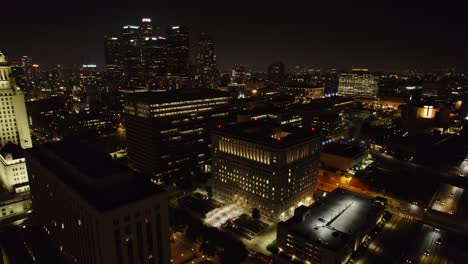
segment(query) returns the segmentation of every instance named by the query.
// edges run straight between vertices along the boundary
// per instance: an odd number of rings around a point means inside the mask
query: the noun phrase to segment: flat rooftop
[[[329,144],[328,144],[323,147],[322,152],[339,156],[350,158],[352,158],[364,152],[365,148],[356,144],[351,143],[351,144],[339,142],[334,142]]]
[[[96,152],[86,146],[75,141],[63,141],[59,142],[48,143],[26,150],[27,155],[31,157],[56,175],[59,179],[87,201],[99,211],[104,211],[123,206],[128,203],[137,201],[164,191],[163,189],[155,185],[147,178],[132,171],[127,167],[111,159],[108,154]]]
[[[331,249],[338,249],[350,242],[355,234],[366,229],[376,221],[382,206],[378,204],[371,198],[339,188],[337,188],[325,198],[308,207],[303,206],[296,209],[295,214],[292,218],[279,224],[286,226],[290,234],[294,234],[303,237],[305,240],[323,245]]]
[[[160,103],[176,101],[180,101],[198,99],[209,98],[213,98],[224,97],[229,98],[230,94],[226,92],[221,91],[212,89],[180,89],[182,90],[162,91],[153,91],[137,92],[131,93],[133,92],[126,93],[125,97],[130,100],[147,103]]]
[[[236,138],[238,139],[279,148],[286,147],[312,140],[319,139],[320,135],[314,130],[278,124],[267,120],[253,120],[251,121],[237,124],[227,125],[220,124],[213,132],[215,134],[221,135],[232,138]]]

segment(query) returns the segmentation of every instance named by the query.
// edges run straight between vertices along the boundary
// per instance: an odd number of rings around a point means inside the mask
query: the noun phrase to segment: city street
[[[449,260],[445,246],[446,231],[435,229],[434,227],[424,224],[417,224],[417,231],[410,241],[411,241],[406,248],[408,248],[404,255],[405,259],[411,260],[413,264],[414,263],[454,263]]]

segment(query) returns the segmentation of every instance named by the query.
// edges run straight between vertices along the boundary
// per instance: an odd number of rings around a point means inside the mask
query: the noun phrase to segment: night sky
[[[10,61],[25,55],[33,56],[34,62],[46,67],[57,64],[67,65],[87,63],[95,63],[103,67],[103,36],[119,33],[122,26],[128,24],[139,24],[142,17],[151,17],[155,27],[160,26],[162,33],[167,25],[184,24],[190,26],[192,43],[202,31],[214,36],[219,68],[225,71],[238,63],[247,65],[256,70],[265,70],[269,63],[280,59],[288,65],[309,65],[315,67],[335,67],[343,70],[352,67],[365,67],[375,70],[427,69],[454,67],[468,69],[468,22],[465,8],[449,1],[441,1],[435,6],[422,1],[417,4],[389,1],[385,5],[376,1],[342,4],[337,1],[325,4],[310,0],[308,5],[301,5],[294,1],[282,1],[283,5],[277,5],[273,2],[249,1],[202,1],[191,1],[189,5],[182,0],[170,5],[165,4],[148,6],[131,0],[127,6],[107,5],[75,1],[66,1],[75,4],[71,7],[43,4],[39,6],[11,6],[1,11],[0,50],[7,54]]]

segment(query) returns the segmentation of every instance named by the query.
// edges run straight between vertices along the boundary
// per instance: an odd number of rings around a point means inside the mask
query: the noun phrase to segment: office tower
[[[142,75],[142,70],[143,68],[141,55],[139,31],[139,26],[128,25],[123,27],[121,38],[121,52],[123,60],[123,66],[124,78],[125,86],[134,88],[141,85]]]
[[[282,84],[285,79],[285,65],[281,62],[273,62],[268,68],[268,72],[267,70],[268,76],[268,80],[275,83]]]
[[[199,168],[205,170],[209,156],[209,145],[208,131],[211,127],[216,127],[217,123],[224,119],[228,116],[229,94],[211,89],[189,89],[183,90],[160,92],[138,92],[126,94],[126,100],[124,110],[124,118],[127,136],[128,162],[132,167],[149,176],[158,178],[176,173],[182,169],[192,169]]]
[[[121,44],[121,40],[117,37],[110,36],[108,37],[106,36],[104,40],[105,56],[105,70],[106,78],[108,82],[112,83],[110,86],[110,90],[114,91],[117,90],[122,78],[123,64],[123,58],[121,53],[122,51]]]
[[[0,114],[0,145],[5,146],[9,141],[24,148],[28,148],[32,147],[32,142],[29,128],[23,92],[16,85],[13,79],[10,77],[11,73],[11,68],[8,64],[4,55],[0,51],[0,107],[1,105]]]
[[[140,175],[137,175],[126,167],[114,161],[106,154],[97,153],[78,143],[63,141],[61,142],[49,143],[27,150],[26,157],[31,176],[31,192],[33,197],[34,213],[39,224],[50,237],[54,246],[76,263],[115,264],[139,263],[170,264],[168,209],[168,194]]]
[[[309,128],[305,129],[289,126],[283,126],[273,123],[258,120],[229,126],[220,126],[212,132],[212,146],[213,156],[212,160],[213,190],[215,194],[228,201],[233,201],[248,208],[257,208],[265,215],[277,219],[291,213],[298,206],[304,203],[310,203],[315,191],[316,183],[317,165],[319,157],[320,137]]]
[[[149,88],[160,88],[162,81],[166,76],[167,72],[167,47],[166,38],[162,37],[146,37],[143,42],[142,47],[142,55],[144,66],[145,76],[146,82]]]
[[[142,20],[141,24],[139,28],[139,35],[142,40],[143,40],[146,38],[154,37],[154,33],[152,24],[150,23],[152,22],[150,18],[142,18]]]
[[[276,241],[279,251],[288,256],[279,263],[287,262],[335,264],[336,263],[347,263],[351,256],[357,249],[366,236],[372,231],[375,226],[380,220],[384,212],[385,208],[384,204],[368,197],[339,188],[337,188],[324,198],[309,207],[302,206],[296,209],[293,217],[284,222],[280,222],[277,227],[277,239]]]
[[[197,47],[196,62],[196,66],[195,81],[197,86],[201,88],[216,88],[219,78],[219,73],[216,67],[216,56],[214,50],[214,44],[212,38],[208,34],[202,33],[199,41]]]
[[[374,74],[369,73],[367,69],[354,69],[349,73],[344,73],[340,74],[339,79],[338,93],[343,96],[362,97],[377,97],[378,93],[378,77],[373,75]]]
[[[21,60],[21,64],[23,71],[24,77],[27,79],[25,80],[31,81],[34,79],[33,76],[33,65],[32,58],[27,56],[22,56]]]
[[[183,26],[172,26],[167,29],[166,35],[167,39],[167,48],[168,84],[170,89],[179,89],[187,85],[189,73],[189,35],[187,27]]]

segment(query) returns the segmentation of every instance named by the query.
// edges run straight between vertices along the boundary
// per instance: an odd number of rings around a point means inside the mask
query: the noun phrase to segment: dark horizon
[[[24,55],[32,57],[34,62],[46,68],[59,64],[67,66],[94,63],[102,68],[104,64],[103,39],[105,35],[118,34],[123,25],[140,23],[142,17],[152,18],[154,28],[160,27],[163,36],[166,26],[180,24],[189,26],[192,46],[202,31],[213,35],[219,70],[223,71],[231,69],[234,64],[244,64],[257,71],[265,71],[269,63],[280,60],[289,68],[294,65],[310,66],[318,68],[329,68],[348,69],[352,67],[364,67],[376,71],[396,71],[409,69],[424,70],[448,68],[468,69],[468,29],[464,24],[463,8],[444,2],[438,5],[398,4],[314,4],[310,7],[304,6],[285,7],[273,5],[257,6],[236,5],[223,7],[213,4],[180,4],[171,6],[140,8],[89,6],[78,6],[71,8],[57,7],[43,7],[15,8],[1,16],[4,22],[3,31],[0,37],[0,49],[12,62]]]

